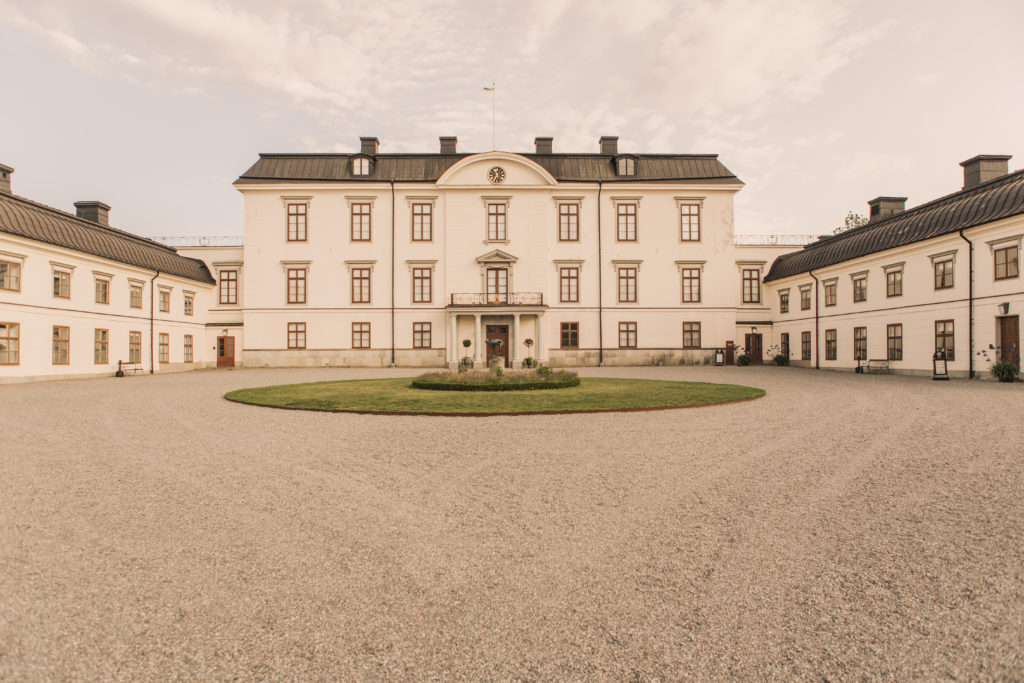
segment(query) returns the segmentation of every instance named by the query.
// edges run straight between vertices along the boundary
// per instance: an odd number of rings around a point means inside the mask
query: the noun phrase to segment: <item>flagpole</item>
[[[495,95],[496,87],[494,82],[490,87],[483,87],[484,91],[490,92],[492,96],[492,151],[496,151],[496,114]]]

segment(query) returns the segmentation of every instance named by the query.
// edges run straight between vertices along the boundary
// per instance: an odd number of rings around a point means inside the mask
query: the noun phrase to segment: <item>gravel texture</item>
[[[223,393],[246,386],[408,374],[414,371],[240,370],[0,386],[0,679],[218,679],[633,680],[814,678],[1023,679],[1024,675],[1024,385],[816,372],[794,368],[678,368],[585,369],[580,374],[738,383],[768,389],[767,397],[753,402],[680,411],[486,418],[388,417],[282,411],[229,403]]]

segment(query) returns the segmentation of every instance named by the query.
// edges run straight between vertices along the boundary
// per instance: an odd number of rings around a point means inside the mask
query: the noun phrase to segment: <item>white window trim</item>
[[[405,198],[411,212],[413,204],[429,204],[433,207],[435,207],[438,199],[438,195],[434,195],[432,196],[406,196]]]
[[[511,232],[510,207],[512,195],[505,195],[499,196],[490,195],[481,197],[484,207],[484,227],[485,237],[483,241],[486,244],[510,244],[509,236]],[[492,204],[503,204],[505,207],[505,239],[488,239],[487,235],[489,228],[489,206]]]
[[[990,253],[994,254],[996,250],[1016,245],[1018,248],[1018,252],[1020,252],[1022,243],[1023,234],[1016,235],[999,238],[985,242],[990,247]],[[3,252],[0,252],[0,256],[2,256]]]
[[[638,275],[643,259],[637,260],[616,259],[611,261],[612,269],[616,271],[623,267],[632,268],[636,268]]]
[[[944,262],[948,261],[953,263],[955,265],[958,250],[955,249],[931,255],[929,257],[933,265],[939,262]]]
[[[759,272],[759,280],[763,275],[764,268],[767,264],[767,261],[762,260],[760,261],[735,261],[738,270],[741,274],[745,270],[756,268]]]
[[[706,262],[705,260],[677,260],[675,263],[677,267],[677,271],[681,273],[682,269],[693,268],[698,268],[703,273]]]
[[[288,204],[305,204],[307,207],[307,211],[313,200],[313,196],[280,196],[283,206],[287,209]]]
[[[346,265],[348,272],[351,273],[352,269],[358,267],[369,267],[372,272],[377,261],[375,260],[345,260],[344,262]]]
[[[28,256],[0,250],[0,259],[8,262],[12,262],[17,264],[23,266]]]
[[[311,266],[312,260],[282,260],[280,262],[283,272],[287,273],[288,269],[302,268],[309,272]]]
[[[561,268],[566,267],[577,268],[580,273],[582,273],[582,268],[585,260],[580,259],[557,259],[552,261],[556,272],[560,275]]]
[[[54,261],[50,261],[51,269],[54,271],[59,271],[66,272],[72,274],[76,267],[76,266],[68,264],[58,262]]]
[[[855,280],[863,278],[863,279],[867,280],[870,271],[864,270],[866,271],[859,271],[855,273],[851,273],[850,276],[851,280]]]
[[[904,268],[905,262],[900,262],[898,263],[891,264],[882,267],[884,272],[888,273],[894,271],[902,271]]]
[[[426,260],[428,259],[410,259],[405,261],[409,271],[411,274],[414,268],[429,268],[433,274],[436,269],[436,265],[439,261],[435,259]]]
[[[371,207],[371,213],[377,196],[375,195],[360,196],[350,195],[346,195],[345,198],[350,214],[352,209],[353,204],[364,204],[369,203]]]

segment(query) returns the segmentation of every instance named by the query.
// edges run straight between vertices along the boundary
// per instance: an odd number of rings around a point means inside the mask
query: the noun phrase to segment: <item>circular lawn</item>
[[[583,378],[579,386],[547,391],[479,392],[443,392],[412,388],[412,378],[338,381],[273,386],[237,390],[224,395],[230,401],[286,409],[379,414],[475,416],[585,412],[637,411],[695,407],[754,399],[765,395],[765,390],[738,385],[652,380],[601,378]]]

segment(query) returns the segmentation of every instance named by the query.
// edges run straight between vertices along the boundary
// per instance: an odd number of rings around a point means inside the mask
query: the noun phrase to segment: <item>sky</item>
[[[381,138],[381,152],[437,152],[439,136],[457,135],[460,153],[491,149],[491,96],[482,87],[496,83],[496,144],[501,151],[530,152],[536,135],[554,137],[554,152],[597,152],[600,135],[618,135],[620,151],[642,153],[713,153],[747,184],[736,197],[735,232],[750,234],[826,234],[842,224],[848,211],[867,214],[866,201],[878,195],[908,196],[908,208],[962,188],[962,161],[978,154],[1010,154],[1010,169],[1024,168],[1024,92],[1019,75],[1024,59],[1024,3],[1019,0],[908,0],[829,2],[824,0],[533,0],[480,2],[473,0],[293,0],[0,0],[0,163],[14,167],[13,193],[71,212],[77,200],[101,200],[112,206],[110,224],[146,236],[242,235],[242,197],[230,184],[264,152],[354,152],[362,135]]]

